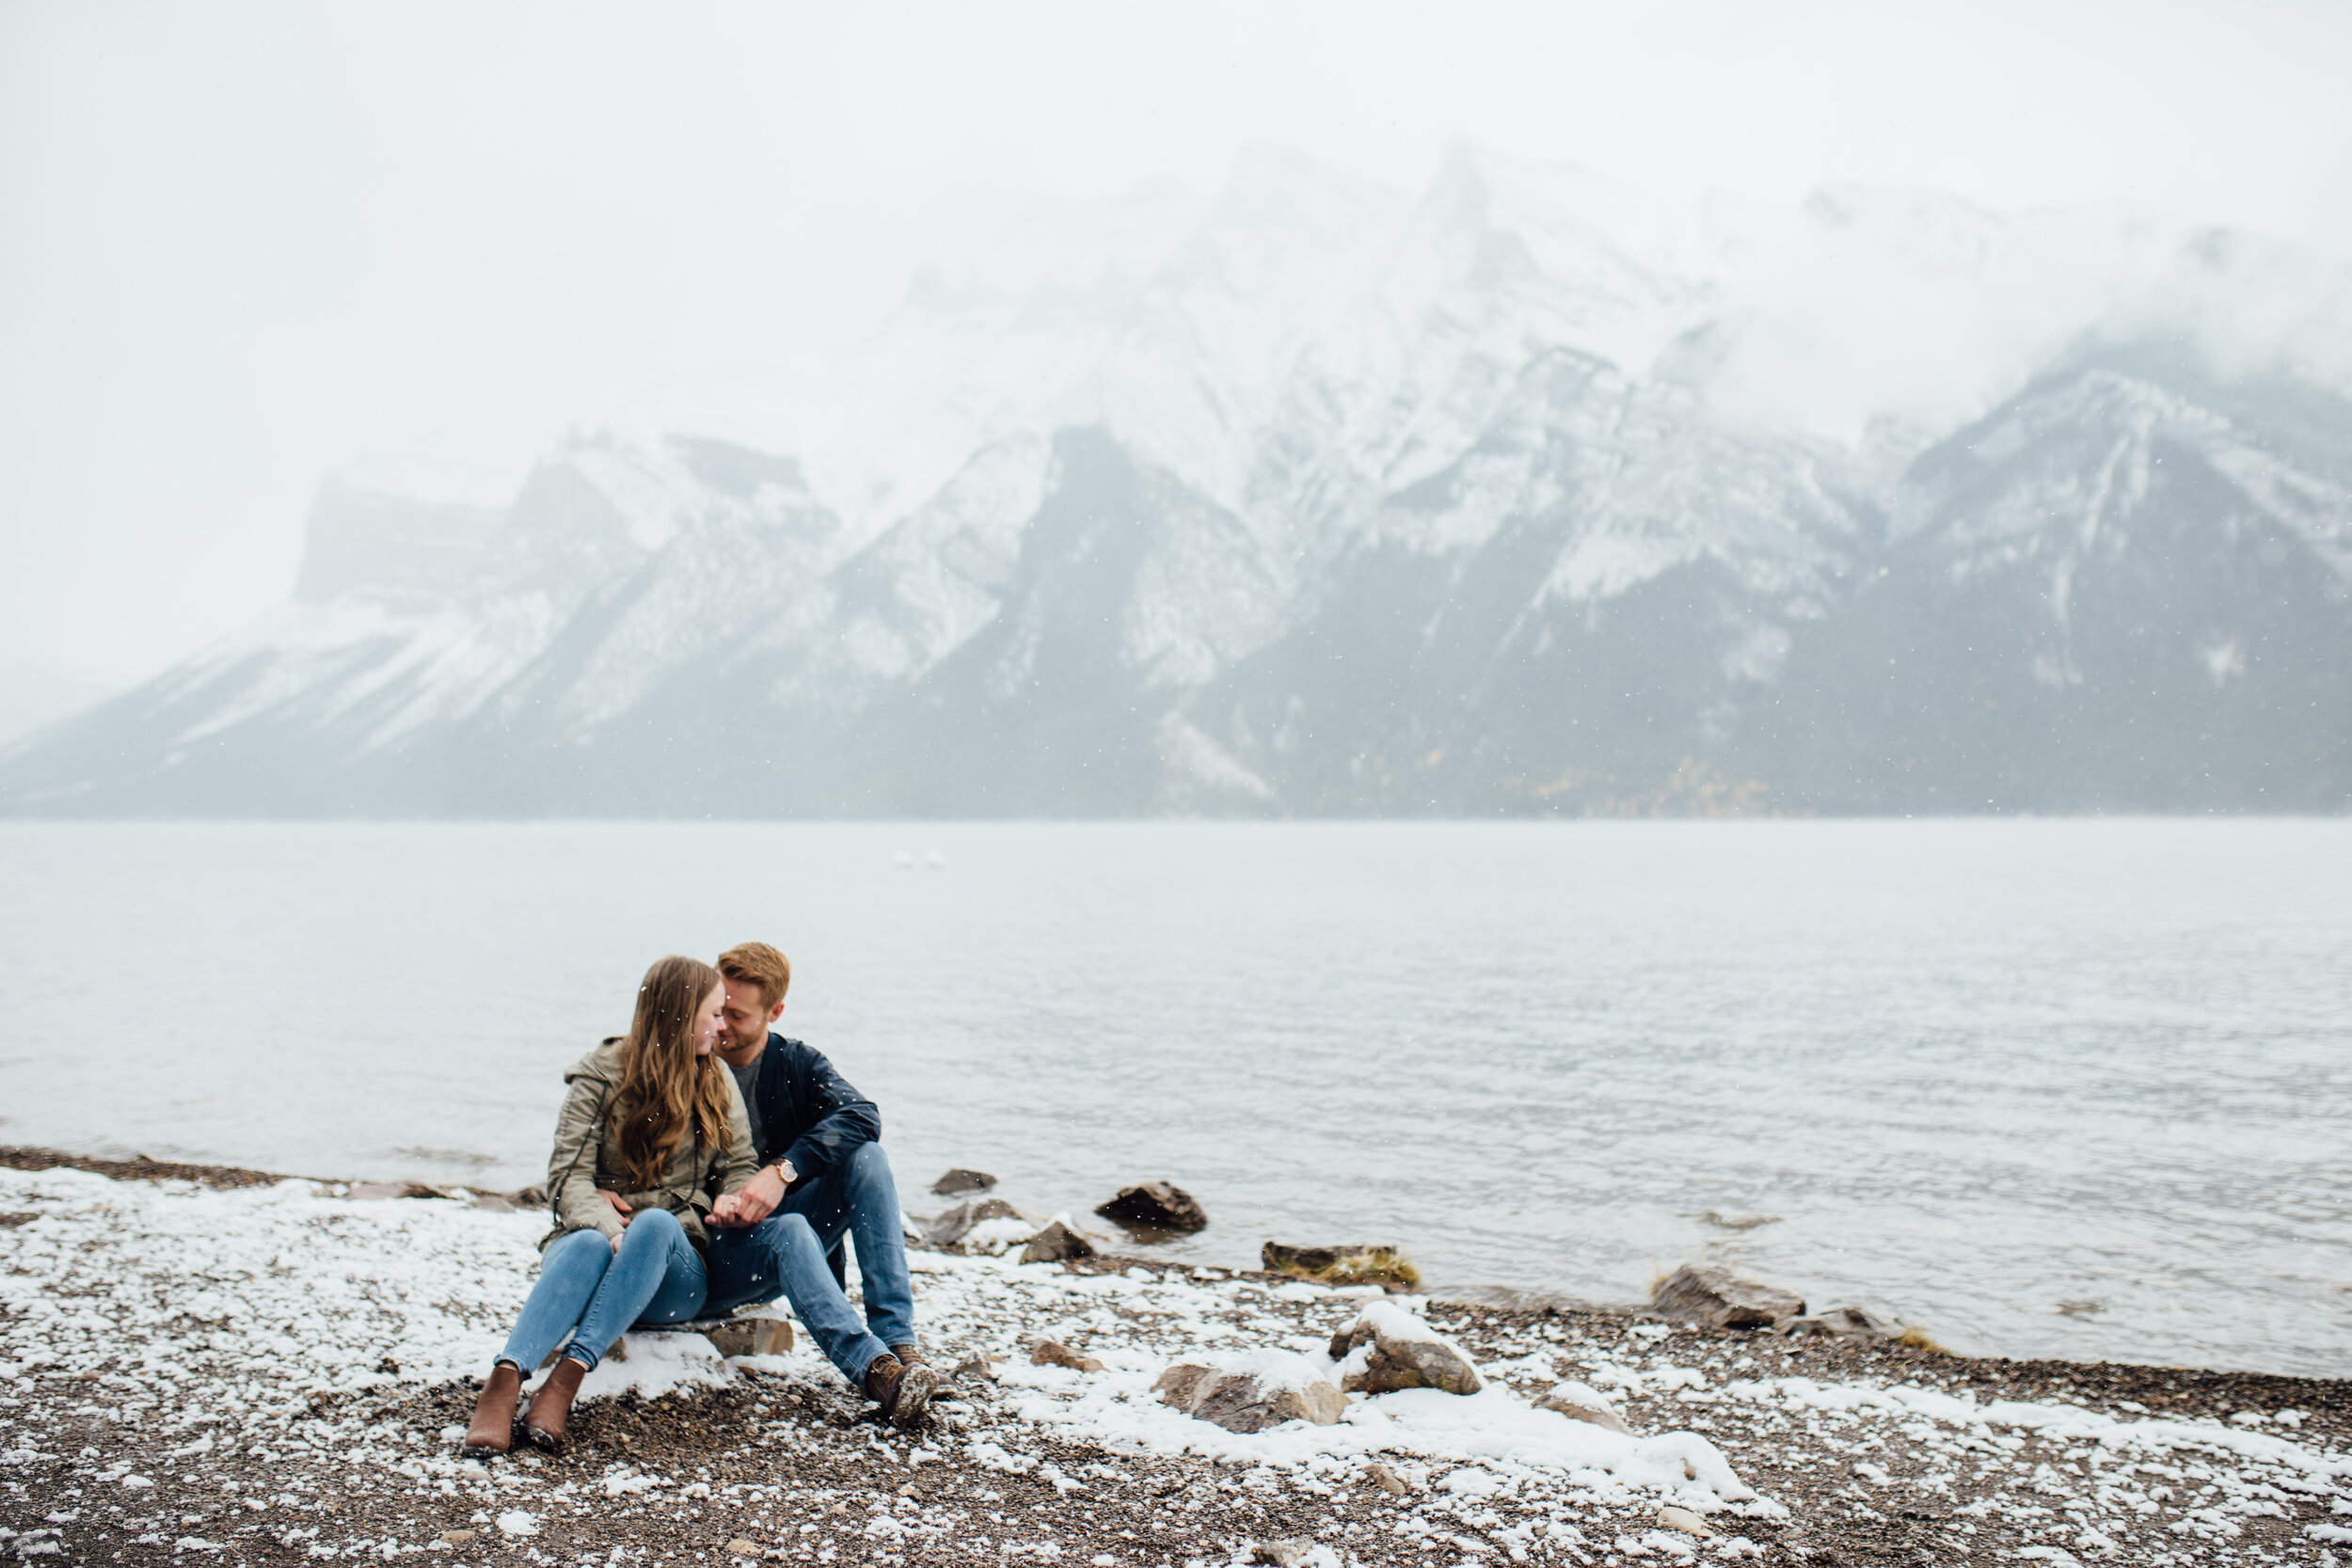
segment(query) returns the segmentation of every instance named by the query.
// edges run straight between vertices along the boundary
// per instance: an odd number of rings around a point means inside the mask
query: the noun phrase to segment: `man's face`
[[[727,978],[724,982],[723,1024],[726,1036],[723,1049],[733,1052],[744,1051],[764,1043],[769,1025],[780,1017],[784,1006],[781,999],[771,1006],[765,1005],[761,990],[756,983]]]

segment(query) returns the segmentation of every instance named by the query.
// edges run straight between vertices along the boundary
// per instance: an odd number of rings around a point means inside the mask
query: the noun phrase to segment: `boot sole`
[[[901,1376],[887,1418],[893,1425],[902,1428],[914,1426],[926,1418],[930,1402],[938,1386],[938,1375],[927,1365],[918,1363],[906,1368]]]

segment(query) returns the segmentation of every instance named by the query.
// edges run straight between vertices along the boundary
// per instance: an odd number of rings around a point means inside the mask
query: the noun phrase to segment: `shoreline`
[[[1948,1355],[1902,1345],[1683,1328],[1622,1312],[1388,1297],[1462,1348],[1488,1382],[1470,1399],[1419,1389],[1360,1401],[1340,1424],[1236,1435],[1160,1405],[1149,1385],[1170,1363],[1316,1347],[1372,1298],[1263,1273],[1125,1256],[1037,1265],[910,1245],[927,1344],[944,1370],[966,1363],[937,1426],[911,1435],[874,1424],[836,1373],[808,1352],[726,1360],[660,1335],[585,1392],[571,1450],[469,1463],[453,1451],[480,1369],[526,1284],[539,1216],[512,1212],[511,1195],[381,1201],[269,1173],[0,1148],[0,1551],[63,1561],[296,1560],[429,1552],[437,1562],[547,1562],[592,1549],[614,1562],[720,1560],[1001,1563],[1025,1555],[1104,1563],[1227,1564],[1287,1551],[1295,1563],[1641,1560],[1903,1561],[2352,1562],[2352,1381],[2132,1365]],[[1634,1436],[1612,1442],[1530,1405],[1562,1377],[1606,1388]],[[1734,1478],[1712,1495],[1648,1481],[1640,1462],[1688,1439],[1720,1455]],[[1030,1362],[1033,1339],[1052,1338],[1104,1364],[1091,1372]],[[1677,1496],[1702,1516],[1703,1536],[1660,1524]]]

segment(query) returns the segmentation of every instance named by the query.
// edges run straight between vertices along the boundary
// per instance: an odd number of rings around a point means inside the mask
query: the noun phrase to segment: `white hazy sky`
[[[1582,163],[1670,188],[1730,187],[1780,198],[1844,180],[1936,186],[1993,206],[2120,200],[2247,226],[2352,256],[2352,3],[2010,3],[1328,4],[802,6],[419,3],[0,4],[0,688],[119,682],[146,673],[283,597],[294,578],[306,504],[322,470],[373,450],[446,444],[529,451],[670,373],[784,357],[878,316],[920,260],[952,252],[1024,200],[1106,192],[1155,175],[1213,188],[1243,143],[1271,139],[1408,186],[1426,179],[1451,138]]]

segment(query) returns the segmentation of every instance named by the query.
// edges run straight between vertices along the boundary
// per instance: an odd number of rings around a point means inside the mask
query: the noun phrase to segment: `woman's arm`
[[[712,1171],[720,1180],[720,1196],[723,1198],[736,1193],[756,1173],[758,1167],[746,1109],[731,1072],[723,1075],[727,1096],[729,1142],[727,1151],[712,1161]]]
[[[564,1230],[596,1229],[616,1244],[623,1228],[623,1217],[596,1187],[597,1147],[602,1132],[604,1102],[611,1086],[598,1079],[581,1077],[573,1081],[560,1115],[549,1166],[548,1189],[557,1222]]]

